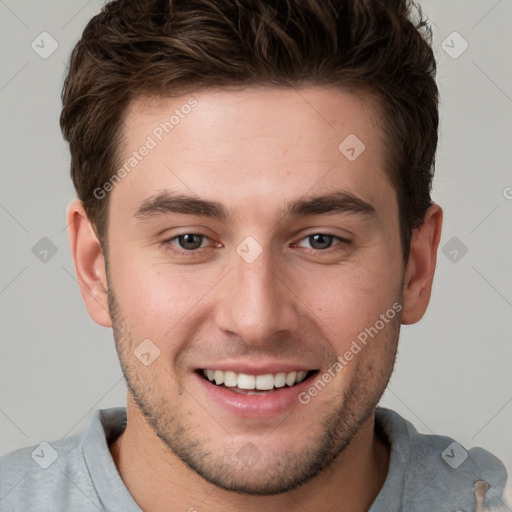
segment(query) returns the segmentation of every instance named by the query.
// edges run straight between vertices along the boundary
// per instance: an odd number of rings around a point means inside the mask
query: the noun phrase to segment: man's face
[[[207,480],[226,489],[263,494],[287,491],[315,475],[336,457],[370,418],[392,372],[401,317],[388,312],[401,301],[403,275],[397,198],[383,167],[384,145],[378,108],[371,97],[313,86],[301,90],[269,88],[196,92],[194,108],[182,108],[192,95],[175,98],[141,97],[128,110],[121,150],[121,165],[145,144],[150,148],[110,194],[108,269],[109,299],[117,348],[128,385],[153,430],[171,451]],[[217,203],[226,217],[206,215],[212,208],[197,209],[195,215],[171,200],[179,195]],[[336,196],[339,208],[319,199],[288,211],[291,204],[323,196]],[[169,133],[157,128],[177,111],[182,115]],[[282,386],[284,378],[295,383],[293,371],[306,380],[294,385],[254,391],[253,387]],[[210,382],[207,375],[227,379],[228,387]]]

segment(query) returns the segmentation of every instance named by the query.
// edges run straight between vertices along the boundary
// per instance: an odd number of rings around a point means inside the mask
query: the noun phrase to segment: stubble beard
[[[178,413],[165,396],[165,392],[149,377],[150,373],[142,371],[141,364],[132,353],[141,340],[133,338],[111,287],[109,286],[108,299],[115,343],[123,374],[130,394],[154,433],[172,453],[206,481],[222,489],[248,495],[274,495],[290,491],[309,481],[330,466],[343,452],[352,441],[361,427],[372,415],[389,381],[393,370],[400,328],[400,314],[390,321],[384,338],[372,340],[372,344],[383,344],[387,347],[378,369],[367,362],[366,366],[361,365],[343,395],[323,417],[315,434],[304,441],[302,446],[297,447],[298,443],[279,451],[274,448],[267,453],[261,453],[261,458],[253,465],[246,465],[237,455],[237,449],[218,448],[218,444],[212,447],[206,440],[208,432],[203,424],[203,435],[194,423]],[[187,396],[182,387],[178,385],[177,395]],[[371,350],[370,345],[362,350]]]

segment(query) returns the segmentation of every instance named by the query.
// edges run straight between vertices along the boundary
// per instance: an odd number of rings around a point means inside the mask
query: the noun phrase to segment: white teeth
[[[268,390],[273,389],[274,385],[274,379],[273,374],[267,374],[263,375],[260,375],[256,377],[256,389],[261,390]]]
[[[204,376],[208,378],[209,381],[214,382],[218,385],[223,384],[228,387],[237,387],[244,390],[254,390],[267,391],[276,388],[281,388],[287,385],[292,386],[303,381],[307,375],[307,371],[280,372],[275,374],[253,375],[241,373],[237,373],[232,371],[225,371],[208,369],[203,371]]]
[[[292,386],[295,383],[297,375],[297,372],[293,371],[295,372],[291,372],[286,375],[286,383],[288,386]]]
[[[274,375],[274,387],[279,388],[284,387],[286,383],[286,373],[282,372]]]
[[[237,382],[237,386],[241,389],[255,389],[255,383],[256,379],[255,376],[246,374],[239,373],[241,374],[238,374]]]
[[[235,372],[231,371],[225,371],[224,374],[224,384],[229,387],[233,387],[237,386],[237,375]]]
[[[215,370],[214,378],[217,385],[223,384],[224,380],[224,372],[217,370]]]
[[[307,373],[306,371],[298,371],[297,373],[296,380],[297,382],[301,382],[306,377]]]

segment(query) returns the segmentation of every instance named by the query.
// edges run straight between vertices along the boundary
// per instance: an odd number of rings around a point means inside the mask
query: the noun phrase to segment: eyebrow
[[[223,204],[218,202],[181,194],[171,194],[167,192],[161,192],[142,201],[133,217],[143,220],[151,218],[164,214],[175,213],[199,216],[216,219],[223,222],[227,221],[231,217]],[[288,218],[312,215],[341,213],[360,214],[367,216],[375,216],[376,210],[371,204],[356,196],[346,191],[336,191],[325,195],[305,197],[290,202],[280,210],[281,215]]]

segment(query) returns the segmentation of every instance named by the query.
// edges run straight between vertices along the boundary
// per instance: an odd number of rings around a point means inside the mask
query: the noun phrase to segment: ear
[[[74,260],[77,278],[86,307],[92,319],[101,326],[111,327],[112,323],[109,313],[107,294],[108,286],[106,276],[105,262],[103,252],[97,236],[86,214],[81,201],[77,199],[70,204],[67,211],[67,218],[72,256]]]
[[[434,203],[426,212],[423,223],[413,231],[408,262],[404,280],[402,324],[412,324],[418,322],[423,316],[427,308],[430,298],[437,257],[437,251],[441,235],[442,220],[443,214],[442,209]]]

